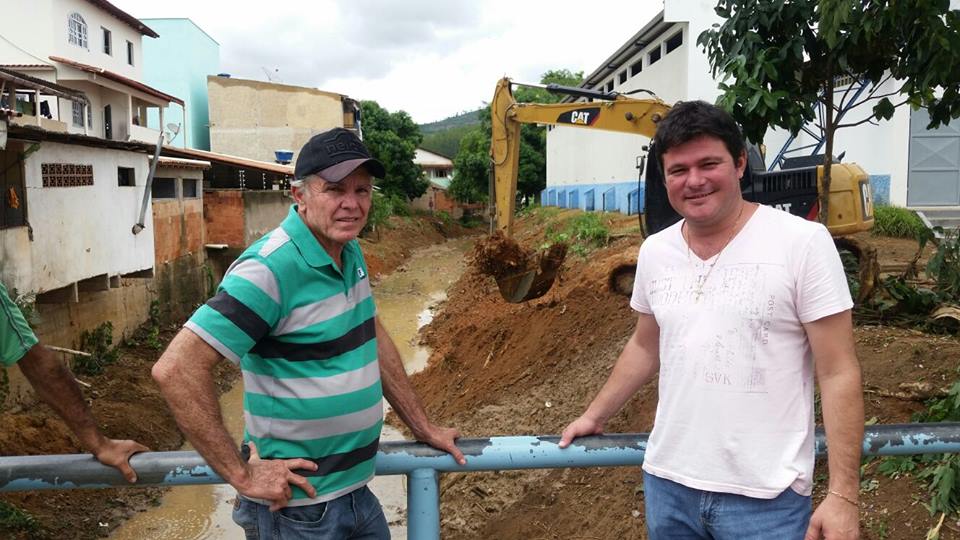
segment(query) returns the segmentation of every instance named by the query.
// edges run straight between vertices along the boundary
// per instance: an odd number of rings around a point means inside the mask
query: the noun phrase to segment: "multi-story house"
[[[30,15],[0,18],[0,165],[0,281],[22,293],[36,293],[44,321],[39,333],[69,346],[76,332],[109,320],[121,333],[144,321],[151,301],[148,280],[134,279],[153,276],[155,263],[154,218],[146,205],[145,190],[150,168],[150,157],[162,133],[145,125],[147,113],[182,101],[142,83],[142,40],[157,37],[156,32],[106,0],[10,0],[5,12]]]

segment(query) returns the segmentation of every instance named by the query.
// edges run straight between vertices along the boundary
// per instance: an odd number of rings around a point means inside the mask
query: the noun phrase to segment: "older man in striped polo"
[[[195,312],[152,370],[183,432],[210,465],[239,492],[233,516],[249,538],[390,538],[380,503],[366,486],[374,474],[374,461],[383,420],[382,397],[386,397],[419,440],[451,453],[461,465],[465,459],[455,444],[458,430],[432,425],[408,380],[397,349],[377,317],[364,259],[356,239],[366,222],[371,203],[373,177],[383,177],[384,169],[352,131],[339,128],[313,136],[298,155],[292,192],[296,203],[280,226],[250,246],[228,270],[215,296]],[[223,426],[213,380],[213,367],[224,357],[242,367],[244,387],[245,438],[250,449],[246,460]]]

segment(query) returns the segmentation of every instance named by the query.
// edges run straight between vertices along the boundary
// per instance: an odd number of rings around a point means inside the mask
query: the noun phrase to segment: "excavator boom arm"
[[[559,103],[553,104],[519,103],[513,98],[510,78],[503,78],[498,83],[491,107],[492,132],[491,137],[491,154],[494,178],[494,200],[496,209],[495,222],[498,229],[511,236],[515,206],[519,160],[520,128],[522,124],[563,125],[637,134],[652,138],[656,129],[656,124],[671,107],[659,99],[635,99],[619,96],[614,100],[583,103]]]

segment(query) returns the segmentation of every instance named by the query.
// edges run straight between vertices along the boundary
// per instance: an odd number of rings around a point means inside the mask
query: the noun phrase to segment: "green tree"
[[[950,0],[775,0],[720,0],[714,11],[726,21],[699,35],[698,42],[707,54],[715,77],[722,74],[718,104],[733,114],[750,140],[759,143],[770,125],[798,133],[803,126],[815,120],[817,107],[824,107],[825,171],[820,203],[821,221],[826,219],[835,130],[892,117],[896,106],[927,107],[931,120],[928,128],[934,128],[960,116],[960,13],[949,10]],[[849,88],[836,88],[838,78],[867,79],[875,84],[857,103],[872,105],[872,109],[852,112],[837,123],[837,112],[849,106],[854,97]],[[884,91],[892,80],[897,90]]]
[[[384,164],[386,171],[386,177],[377,183],[385,195],[399,195],[409,200],[425,194],[429,182],[424,178],[421,168],[414,163],[416,150],[423,139],[419,128],[405,111],[389,112],[374,101],[361,101],[361,128],[364,142],[373,156]]]
[[[491,127],[490,120],[490,109],[487,105],[480,113],[481,125],[466,136],[461,141],[454,163],[456,174],[450,189],[452,197],[462,202],[475,201],[479,199],[460,199],[457,195],[475,197],[479,194],[483,194],[483,201],[487,198],[490,170],[489,155]],[[524,124],[521,128],[520,157],[518,177],[518,191],[521,196],[535,198],[546,186],[546,128]],[[518,102],[539,103],[556,103],[563,97],[541,88],[525,87],[515,87],[513,96]],[[583,81],[583,71],[573,73],[566,69],[546,71],[541,78],[541,84],[555,83],[566,86],[577,86]]]

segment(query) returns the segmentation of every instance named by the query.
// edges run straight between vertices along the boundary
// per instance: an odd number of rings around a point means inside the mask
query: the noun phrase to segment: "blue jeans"
[[[801,496],[789,488],[774,499],[762,499],[733,494],[696,490],[644,472],[645,506],[649,540],[677,539],[718,540],[758,540],[775,538],[779,540],[802,540],[809,524],[812,509],[810,496]]]
[[[389,529],[378,498],[365,486],[350,493],[329,501],[312,505],[283,508],[275,512],[270,512],[269,507],[237,496],[232,516],[235,523],[242,527],[248,540],[300,540],[313,539],[390,540]]]

